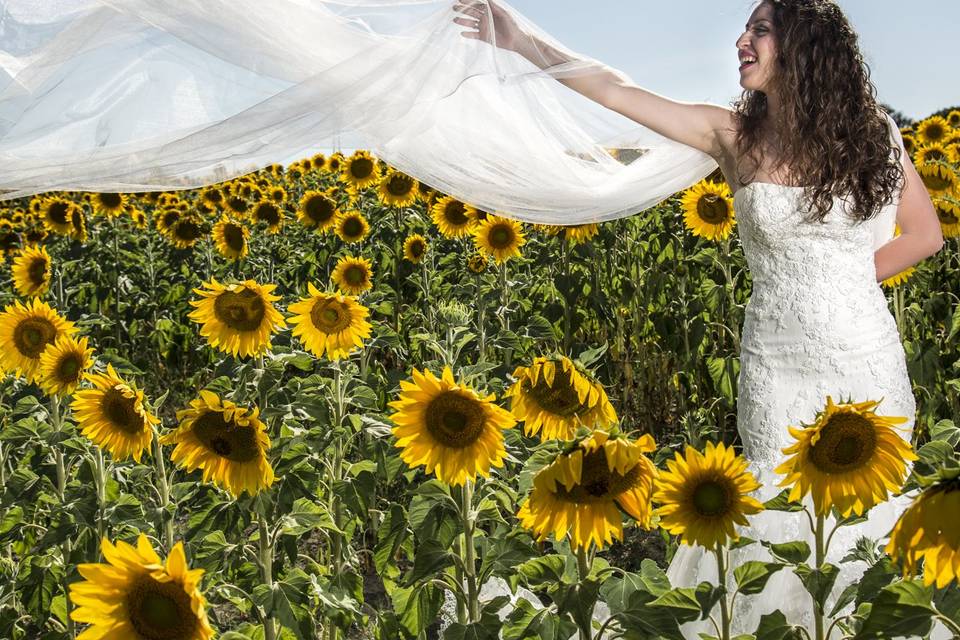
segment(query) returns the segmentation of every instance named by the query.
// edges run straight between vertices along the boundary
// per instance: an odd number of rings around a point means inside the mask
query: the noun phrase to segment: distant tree
[[[893,118],[899,127],[903,127],[912,126],[913,122],[911,119],[898,110],[887,104],[880,101],[880,106]]]

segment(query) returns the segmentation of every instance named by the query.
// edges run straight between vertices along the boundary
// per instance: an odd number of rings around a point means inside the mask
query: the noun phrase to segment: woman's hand
[[[465,15],[452,19],[455,23],[475,29],[461,32],[463,37],[481,40],[501,49],[517,51],[525,39],[525,35],[513,17],[493,0],[458,0],[453,9]],[[491,28],[491,13],[492,15],[493,28]]]

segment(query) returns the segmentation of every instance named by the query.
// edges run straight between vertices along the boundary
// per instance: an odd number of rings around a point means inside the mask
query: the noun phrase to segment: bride
[[[939,222],[925,186],[904,149],[897,124],[877,106],[854,32],[837,5],[829,0],[764,0],[755,7],[736,43],[743,96],[733,107],[676,102],[643,89],[614,73],[559,80],[581,94],[672,139],[705,152],[716,161],[734,192],[740,239],[755,284],[745,313],[738,384],[738,430],[744,454],[763,486],[758,497],[766,501],[778,493],[776,468],[785,457],[781,450],[792,443],[787,427],[812,422],[828,396],[880,401],[877,414],[907,417],[901,436],[910,443],[916,409],[899,334],[878,283],[937,252],[943,244]],[[484,2],[460,3],[455,23],[472,28],[462,34],[514,51],[541,68],[569,62],[570,57],[527,33],[491,0],[492,28]],[[762,615],[780,609],[790,623],[813,629],[810,599],[796,574],[780,570],[761,594],[736,600],[732,633],[754,632]],[[859,578],[866,563],[842,561],[861,535],[877,541],[887,535],[905,504],[902,496],[872,509],[865,523],[839,528],[825,559],[841,568],[834,595]],[[813,538],[803,514],[769,511],[759,514],[739,533],[753,539],[777,542]],[[715,557],[701,548],[683,546],[667,570],[673,586],[693,587],[703,580],[717,582]],[[731,566],[750,560],[773,560],[758,543],[732,551]],[[689,639],[713,632],[708,621],[687,623],[682,630]],[[895,219],[903,232],[890,242],[889,229]],[[837,464],[855,462],[862,450]]]

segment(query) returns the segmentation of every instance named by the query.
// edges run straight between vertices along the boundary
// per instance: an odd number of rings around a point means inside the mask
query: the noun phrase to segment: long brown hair
[[[834,0],[761,0],[771,6],[777,52],[774,82],[782,104],[783,127],[779,134],[781,152],[777,167],[789,167],[795,184],[804,187],[805,201],[813,214],[806,221],[823,220],[832,207],[834,195],[844,195],[852,199],[852,212],[855,219],[867,220],[875,216],[899,191],[904,174],[900,161],[901,151],[896,147],[895,161],[891,159],[891,129],[876,100],[876,89],[871,82],[869,68],[859,51],[857,35]],[[751,157],[754,175],[748,180],[741,179],[738,162],[737,178],[742,185],[752,180],[760,163],[756,156],[767,111],[767,96],[759,91],[745,90],[732,106],[738,130],[736,136],[740,158]]]

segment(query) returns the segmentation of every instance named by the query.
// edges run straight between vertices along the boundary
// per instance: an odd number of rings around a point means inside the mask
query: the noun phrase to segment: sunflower
[[[556,457],[554,461],[539,471],[533,481],[534,488],[517,513],[521,526],[534,532],[539,542],[551,535],[558,541],[569,533],[571,546],[582,549],[594,543],[598,549],[623,537],[621,509],[637,521],[640,526],[649,528],[651,514],[650,501],[657,475],[656,467],[644,454],[656,448],[653,438],[647,434],[635,442],[599,429]]]
[[[59,336],[55,342],[48,345],[41,354],[38,377],[41,388],[49,395],[68,395],[74,392],[83,378],[86,371],[92,364],[93,349],[88,347],[88,340],[85,336],[78,340],[70,335],[63,334]]]
[[[469,235],[471,229],[476,223],[476,209],[469,205],[458,200],[452,196],[444,196],[437,199],[431,208],[431,216],[434,223],[438,228],[441,234],[449,238],[463,237]]]
[[[352,297],[321,292],[311,283],[307,283],[310,296],[290,305],[287,311],[297,314],[288,320],[293,327],[293,335],[299,337],[309,351],[319,358],[326,352],[330,359],[338,359],[346,356],[357,347],[361,347],[363,338],[369,337],[372,327],[366,319],[369,314],[368,309],[359,303]]]
[[[954,580],[960,581],[960,526],[956,517],[960,510],[960,482],[955,469],[942,471],[938,479],[923,491],[903,513],[895,525],[885,550],[895,562],[902,557],[904,576],[916,575],[918,571],[918,561],[923,559],[923,582],[927,586],[935,583],[938,589],[944,589]]]
[[[285,203],[288,197],[287,191],[282,186],[274,185],[268,189],[267,196],[270,200],[279,205]]]
[[[914,129],[920,142],[925,145],[939,142],[952,135],[952,128],[946,119],[940,116],[935,115],[921,121],[914,126]]]
[[[960,184],[960,178],[955,170],[948,164],[939,162],[932,162],[917,166],[917,170],[931,196],[942,196],[950,193],[957,189]]]
[[[417,181],[416,189],[415,190],[417,199],[427,205],[428,209],[432,207],[438,195],[437,191],[432,187],[421,181]]]
[[[396,446],[401,449],[400,457],[411,467],[424,465],[427,473],[434,473],[440,481],[453,485],[460,485],[478,476],[489,477],[491,467],[502,467],[506,456],[503,431],[514,426],[515,421],[511,414],[495,404],[493,394],[483,398],[471,388],[456,382],[449,366],[445,366],[440,379],[427,369],[422,373],[414,367],[412,375],[414,381],[400,381],[401,391],[399,399],[388,404],[397,411],[390,416],[395,425],[392,432],[397,438]]]
[[[345,159],[344,154],[339,151],[334,151],[327,159],[324,169],[329,172],[339,172]]]
[[[949,125],[954,128],[960,128],[960,110],[954,109],[949,112],[946,118]]]
[[[114,218],[120,215],[128,201],[128,197],[124,194],[120,193],[94,193],[91,198],[91,202],[94,212],[104,214],[110,218]]]
[[[952,202],[944,198],[934,198],[933,203],[940,222],[942,235],[945,237],[960,237],[960,206],[956,202]]]
[[[215,636],[205,613],[206,602],[198,588],[204,569],[188,569],[182,542],[178,542],[170,551],[165,564],[155,552],[146,536],[140,532],[136,547],[120,541],[115,546],[105,536],[100,543],[105,562],[80,564],[78,570],[84,580],[70,584],[70,600],[77,606],[70,614],[71,620],[92,625],[77,640],[117,639],[122,640],[209,640]]]
[[[958,159],[954,148],[941,143],[930,143],[932,144],[922,146],[917,149],[913,155],[914,164],[918,165],[930,162],[937,162],[956,163]]]
[[[251,205],[246,199],[238,195],[231,194],[225,198],[224,203],[228,211],[237,217],[244,218],[249,214]]]
[[[562,355],[558,358],[537,357],[529,367],[516,367],[512,375],[517,380],[504,395],[512,398],[511,411],[516,418],[524,422],[524,432],[528,435],[540,435],[541,440],[558,439],[567,440],[573,438],[579,426],[585,426],[590,429],[607,427],[617,423],[616,413],[601,385],[580,372],[570,359]]]
[[[660,526],[675,535],[681,535],[683,542],[689,545],[699,544],[710,550],[740,537],[733,524],[748,525],[747,516],[763,511],[763,505],[749,494],[761,486],[747,468],[747,461],[731,448],[709,442],[704,454],[690,446],[686,447],[685,456],[676,451],[674,460],[667,460],[668,471],[661,472],[653,501],[662,505],[653,512],[660,517]]]
[[[179,217],[176,222],[169,227],[166,236],[174,246],[180,249],[185,249],[193,247],[198,241],[204,237],[206,233],[203,220],[194,214],[188,214]]]
[[[251,496],[272,485],[275,479],[273,470],[267,458],[270,442],[264,423],[259,420],[259,409],[255,407],[251,410],[243,408],[228,400],[223,400],[210,391],[202,390],[199,397],[191,401],[189,408],[177,412],[178,428],[160,439],[161,444],[176,444],[171,456],[172,461],[188,470],[202,469],[204,482],[212,481],[237,497],[247,491]]]
[[[509,218],[494,216],[489,216],[485,220],[478,222],[472,231],[475,245],[477,250],[491,255],[498,264],[502,263],[512,257],[520,257],[520,247],[526,242],[520,222]]]
[[[51,258],[44,246],[28,246],[21,250],[13,261],[11,272],[17,293],[23,297],[42,296],[48,291],[51,279]]]
[[[218,209],[224,205],[224,201],[225,199],[223,191],[219,188],[215,186],[209,186],[201,190],[200,195],[200,200]]]
[[[372,265],[370,259],[349,256],[345,256],[339,259],[331,275],[334,284],[345,293],[352,295],[359,295],[372,287]]]
[[[297,214],[298,218],[303,225],[321,232],[324,232],[334,227],[339,216],[339,211],[337,207],[337,203],[330,190],[324,192],[309,190],[302,196]]]
[[[685,192],[681,199],[681,206],[684,213],[684,223],[694,236],[698,236],[711,240],[723,240],[729,236],[735,224],[735,214],[733,198],[727,185],[706,180],[702,180]]]
[[[476,252],[467,259],[467,265],[470,270],[471,271],[478,274],[486,270],[489,259],[488,255],[481,252]]]
[[[224,214],[218,222],[214,225],[212,233],[216,248],[221,255],[230,260],[238,260],[244,258],[248,253],[249,247],[248,243],[249,231],[242,223],[233,220]]]
[[[596,223],[590,223],[586,224],[563,226],[564,239],[575,245],[581,244],[591,239],[599,233],[599,225]]]
[[[428,249],[428,244],[426,238],[420,234],[412,234],[405,239],[403,247],[404,258],[417,265],[422,260]]]
[[[345,159],[340,169],[342,180],[348,184],[358,189],[366,188],[378,182],[381,174],[379,165],[369,152],[361,149],[355,151],[353,155]]]
[[[22,375],[29,381],[36,381],[40,363],[40,357],[47,345],[52,344],[62,335],[73,335],[76,331],[73,323],[59,315],[53,308],[36,298],[32,298],[25,304],[18,301],[7,306],[0,316],[0,364],[4,372],[17,376]]]
[[[370,226],[366,219],[360,211],[353,210],[340,214],[335,224],[335,232],[344,242],[353,243],[362,241],[368,235],[370,230]]]
[[[916,271],[915,267],[910,266],[900,272],[889,277],[881,282],[881,285],[889,287],[897,286],[903,283],[910,278],[911,275]],[[899,236],[901,232],[899,224],[895,224],[894,237]]]
[[[82,434],[100,447],[107,450],[117,461],[132,457],[138,464],[145,450],[149,455],[149,449],[154,433],[154,426],[160,422],[146,407],[143,392],[121,379],[109,363],[105,374],[87,373],[86,377],[95,387],[91,389],[83,389],[76,392],[71,407]]]
[[[177,207],[162,207],[154,217],[154,224],[158,232],[166,237],[172,227],[185,213]]]
[[[779,486],[793,486],[788,499],[795,502],[811,492],[817,516],[826,516],[834,506],[844,517],[853,512],[858,515],[889,498],[888,491],[897,491],[904,481],[906,461],[917,459],[909,443],[899,436],[893,425],[908,421],[908,417],[880,416],[873,411],[880,401],[834,403],[828,394],[826,408],[818,413],[814,423],[798,428],[788,427],[797,442],[782,451],[786,454],[795,454],[775,469],[775,473],[786,474]]]
[[[207,338],[212,346],[232,355],[243,357],[260,353],[270,347],[270,338],[273,331],[286,326],[283,317],[272,303],[280,298],[270,293],[276,288],[275,284],[261,285],[252,280],[224,285],[211,278],[210,283],[203,283],[204,289],[192,289],[203,298],[189,302],[196,308],[187,315],[201,325],[200,333]]]
[[[417,200],[416,180],[412,177],[392,168],[386,174],[379,183],[377,194],[380,202],[387,206],[402,207],[410,206]]]
[[[278,233],[282,227],[283,219],[283,212],[277,204],[268,200],[261,200],[255,204],[252,210],[251,217],[254,222],[265,224],[269,233],[274,234]]]
[[[141,208],[136,207],[129,209],[128,213],[131,220],[136,228],[141,230],[147,228],[147,215]]]
[[[52,197],[48,199],[38,201],[41,205],[41,213],[44,226],[49,230],[60,235],[66,235],[70,233],[72,228],[71,222],[74,209],[79,208],[76,204],[62,197]]]

